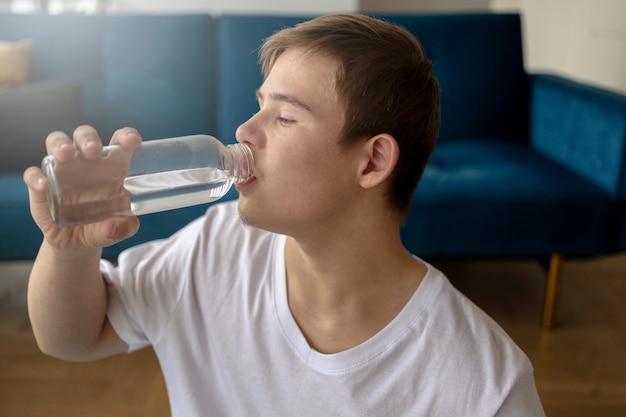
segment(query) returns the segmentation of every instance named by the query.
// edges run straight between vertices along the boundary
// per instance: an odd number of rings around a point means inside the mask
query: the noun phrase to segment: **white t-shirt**
[[[118,268],[103,260],[100,266],[109,285],[110,302],[108,316],[119,336],[129,344],[131,351],[152,344],[159,359],[168,389],[173,417],[212,416],[324,417],[329,416],[431,416],[470,417],[493,416],[545,416],[535,386],[532,367],[527,358],[499,326],[452,286],[443,274],[429,264],[425,279],[400,314],[375,336],[358,346],[338,354],[322,354],[310,348],[291,314],[287,300],[284,255],[285,237],[241,224],[234,201],[212,206],[205,216],[191,223],[169,239],[144,244],[120,254]]]

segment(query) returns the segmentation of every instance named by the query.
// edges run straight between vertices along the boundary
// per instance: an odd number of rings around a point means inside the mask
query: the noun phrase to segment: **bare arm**
[[[106,317],[108,300],[105,285],[99,270],[100,250],[96,249],[57,249],[44,240],[31,272],[28,290],[28,298],[29,314],[38,345],[44,353],[66,360],[90,360],[112,355],[126,350],[127,346],[113,330]]]
[[[38,345],[44,353],[67,360],[87,360],[100,358],[124,351],[128,347],[114,331],[107,319],[108,297],[104,281],[98,269],[102,248],[133,235],[138,227],[138,220],[134,217],[108,219],[100,223],[68,228],[60,228],[51,220],[46,201],[47,180],[39,168],[33,167],[25,170],[24,179],[29,189],[31,212],[35,221],[44,234],[44,239],[31,273],[28,290],[28,304],[30,318]],[[103,146],[94,129],[87,126],[82,126],[75,130],[73,143],[66,135],[59,132],[51,133],[46,140],[47,151],[60,160],[71,157],[77,151],[89,158],[99,157]],[[138,146],[142,139],[131,129],[123,129],[115,133],[111,142],[131,147]]]

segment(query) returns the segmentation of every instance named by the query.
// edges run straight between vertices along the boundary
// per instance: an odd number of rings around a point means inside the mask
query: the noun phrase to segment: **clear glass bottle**
[[[117,146],[105,147],[100,158],[87,160],[79,152],[71,161],[61,162],[48,155],[43,159],[42,168],[49,181],[48,203],[53,221],[62,226],[69,226],[99,221],[112,217],[145,214],[211,202],[223,197],[233,184],[244,181],[252,175],[254,167],[253,157],[249,148],[243,144],[224,145],[214,137],[205,134],[145,141],[133,150]]]

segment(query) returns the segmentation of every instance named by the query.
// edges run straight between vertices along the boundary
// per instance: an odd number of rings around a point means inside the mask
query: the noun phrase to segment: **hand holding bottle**
[[[117,197],[122,201],[128,194],[123,185],[133,151],[142,143],[141,137],[136,130],[129,128],[120,129],[113,134],[110,144],[117,145],[116,163],[104,162],[102,141],[95,130],[89,126],[81,126],[75,130],[72,140],[62,132],[53,132],[46,138],[46,148],[49,156],[53,157],[56,162],[55,171],[60,181],[68,181],[72,184],[71,193],[66,193],[65,202],[70,205],[80,205],[86,202]],[[32,167],[25,170],[24,179],[28,186],[32,216],[48,242],[58,248],[105,247],[131,236],[137,231],[139,222],[136,217],[127,213],[123,216],[97,220],[97,222],[70,227],[61,227],[54,221],[50,211],[47,195],[50,191],[51,183],[40,168]]]

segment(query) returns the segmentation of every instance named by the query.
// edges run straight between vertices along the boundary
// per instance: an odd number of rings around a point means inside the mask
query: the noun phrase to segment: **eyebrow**
[[[309,112],[313,112],[312,111],[311,107],[294,96],[292,95],[280,93],[271,93],[269,96],[272,100],[284,102],[293,105],[302,109]],[[260,90],[256,90],[256,95],[257,99],[262,99],[263,95]]]

